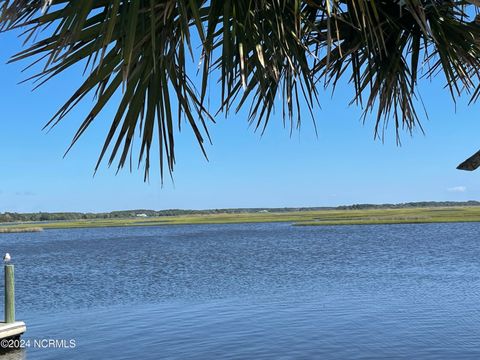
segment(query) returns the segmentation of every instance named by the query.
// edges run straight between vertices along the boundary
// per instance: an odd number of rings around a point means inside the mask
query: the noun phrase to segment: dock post
[[[5,323],[11,323],[15,322],[15,302],[14,269],[14,265],[10,264],[4,265],[5,275],[5,315],[4,313],[5,319]]]

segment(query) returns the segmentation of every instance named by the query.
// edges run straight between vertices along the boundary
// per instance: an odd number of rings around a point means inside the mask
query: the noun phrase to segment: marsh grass
[[[305,211],[254,213],[191,215],[168,216],[145,218],[106,219],[48,222],[41,223],[41,227],[34,227],[40,223],[28,223],[12,225],[6,224],[0,224],[0,233],[41,231],[43,229],[106,227],[144,226],[206,224],[252,223],[271,222],[289,222],[295,225],[308,226],[343,225],[382,224],[423,223],[454,222],[480,222],[480,207],[447,207],[441,208],[374,209],[364,210],[327,210]]]
[[[24,226],[16,227],[12,227],[11,225],[9,226],[0,226],[0,233],[15,233],[34,232],[39,232],[43,231],[43,228],[41,227],[22,227]]]

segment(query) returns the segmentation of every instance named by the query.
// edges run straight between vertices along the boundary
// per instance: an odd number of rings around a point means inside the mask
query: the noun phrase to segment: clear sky
[[[0,123],[1,174],[0,181],[0,211],[32,212],[43,211],[104,211],[139,208],[157,209],[176,208],[194,208],[326,206],[359,203],[390,203],[432,200],[437,201],[450,200],[459,201],[480,199],[480,172],[464,172],[455,169],[458,164],[480,148],[478,109],[480,105],[467,106],[467,97],[454,106],[441,80],[422,83],[422,96],[430,116],[422,122],[427,135],[418,131],[412,138],[406,133],[402,134],[402,147],[396,146],[393,126],[389,129],[385,143],[373,139],[374,118],[370,118],[364,126],[360,120],[362,110],[348,105],[353,89],[343,85],[331,99],[329,92],[321,95],[322,108],[315,111],[319,137],[315,136],[310,119],[305,111],[303,127],[290,136],[289,129],[283,129],[280,107],[263,136],[248,126],[245,113],[216,118],[217,124],[210,127],[213,145],[207,147],[209,161],[205,161],[187,125],[178,135],[176,143],[177,163],[174,174],[174,183],[167,178],[162,189],[157,167],[153,166],[150,181],[144,184],[142,171],[129,172],[127,168],[115,176],[116,169],[104,165],[94,178],[93,170],[116,104],[107,108],[65,159],[63,155],[76,129],[86,115],[91,98],[84,102],[63,122],[49,133],[40,130],[81,81],[81,71],[71,71],[33,92],[31,83],[16,85],[33,72],[20,73],[26,63],[5,65],[8,57],[20,49],[21,42],[11,34],[0,34],[0,72],[1,76],[0,95],[1,112]],[[217,96],[213,89],[210,96]]]

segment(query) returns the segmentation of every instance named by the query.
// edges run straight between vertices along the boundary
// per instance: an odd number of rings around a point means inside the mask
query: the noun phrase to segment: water
[[[17,318],[27,321],[28,331],[24,336],[25,348],[0,357],[0,360],[15,359],[366,359],[376,358],[421,359],[480,359],[480,241],[480,223],[370,226],[295,227],[288,224],[191,225],[185,226],[52,230],[40,233],[0,234],[0,253],[8,251],[14,256],[17,286]],[[57,340],[56,345],[47,345],[43,339]]]

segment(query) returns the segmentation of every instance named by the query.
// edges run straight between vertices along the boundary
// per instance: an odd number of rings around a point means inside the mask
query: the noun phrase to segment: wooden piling
[[[9,264],[4,266],[5,274],[5,315],[4,313],[5,319],[5,323],[11,323],[15,322],[15,297],[14,274],[14,265]]]
[[[26,326],[24,322],[15,320],[15,297],[14,274],[14,264],[7,264],[11,258],[9,254],[7,253],[4,258],[5,263],[4,270],[4,278],[5,282],[4,286],[5,294],[5,299],[4,303],[5,305],[4,322],[0,322],[0,351],[5,351],[20,347],[20,343],[19,341],[20,337],[26,330]]]

